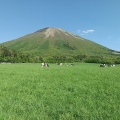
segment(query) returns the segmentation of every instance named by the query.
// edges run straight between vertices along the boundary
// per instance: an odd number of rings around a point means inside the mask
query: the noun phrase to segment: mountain
[[[111,50],[101,45],[89,40],[83,38],[79,36],[73,34],[64,30],[57,28],[48,28],[50,27],[42,29],[41,29],[35,32],[24,36],[14,40],[3,43],[0,45],[3,45],[8,48],[21,51],[27,53],[29,53],[33,55],[46,56],[52,56],[56,55],[63,56],[68,56],[83,55],[93,55],[97,56],[102,55],[109,55],[113,52]]]

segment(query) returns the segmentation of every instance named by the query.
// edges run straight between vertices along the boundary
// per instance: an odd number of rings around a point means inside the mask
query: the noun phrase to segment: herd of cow
[[[115,64],[105,65],[107,64],[100,64],[100,67],[108,67],[106,66],[111,67],[115,67]],[[47,63],[41,63],[41,67],[49,67],[49,64]],[[60,65],[61,66],[65,64],[61,63],[57,63],[57,65]],[[73,66],[75,64],[73,63],[70,65]]]
[[[49,64],[47,63],[41,63],[41,67],[49,67]],[[65,64],[63,63],[57,63],[57,65],[61,66]],[[71,66],[74,66],[74,63],[71,63]],[[68,66],[68,65],[67,64],[67,66]]]
[[[106,66],[111,67],[115,67],[115,64],[105,65],[107,64],[100,64],[100,67],[108,67]]]

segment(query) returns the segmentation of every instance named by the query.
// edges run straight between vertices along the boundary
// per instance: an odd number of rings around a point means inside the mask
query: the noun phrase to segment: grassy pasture
[[[53,64],[48,64],[51,66],[48,68],[41,68],[40,64],[0,64],[0,120],[119,120],[120,118],[120,66],[112,67],[100,68],[98,64],[77,63],[73,66],[68,65],[60,66]]]

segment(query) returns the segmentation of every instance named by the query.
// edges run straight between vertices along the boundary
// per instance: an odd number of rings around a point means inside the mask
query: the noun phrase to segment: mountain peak
[[[43,33],[45,36],[45,38],[51,37],[55,37],[56,35],[60,36],[64,36],[62,35],[72,37],[77,38],[75,37],[79,38],[79,36],[78,36],[66,31],[59,28],[50,27],[46,27],[46,28],[41,29],[37,31],[39,33]],[[81,39],[82,39],[82,38],[81,37]]]
[[[45,36],[45,38],[52,37],[54,37],[56,33],[57,34],[60,34],[62,32],[66,32],[58,28],[51,27],[47,27],[42,29],[41,29],[35,32],[39,33],[43,33]]]
[[[64,32],[58,28],[49,28],[43,33],[45,34],[45,38],[52,37],[56,36],[54,35],[57,34],[61,34],[59,33]]]

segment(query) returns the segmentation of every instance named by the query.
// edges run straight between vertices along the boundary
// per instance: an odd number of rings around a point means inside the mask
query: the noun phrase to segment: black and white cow
[[[111,64],[111,65],[108,66],[110,67],[115,67],[115,64]]]
[[[71,63],[71,66],[74,66],[74,63]]]
[[[115,67],[115,64],[112,64],[111,67]]]
[[[62,63],[58,63],[56,64],[62,66],[64,64]]]
[[[100,67],[106,67],[106,64],[100,64]]]
[[[48,63],[41,63],[41,67],[49,67]]]

